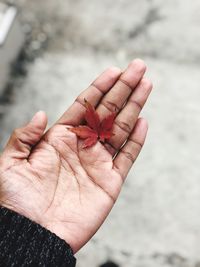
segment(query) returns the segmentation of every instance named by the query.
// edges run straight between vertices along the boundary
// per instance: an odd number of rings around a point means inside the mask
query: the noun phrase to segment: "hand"
[[[106,218],[117,198],[127,174],[138,155],[144,143],[148,125],[144,119],[138,119],[139,114],[152,88],[150,81],[144,78],[145,66],[141,60],[134,60],[122,74],[119,68],[110,68],[102,74],[77,98],[73,104],[55,124],[44,134],[47,123],[45,112],[38,112],[27,125],[14,131],[0,158],[0,204],[27,217],[53,232],[70,244],[75,253],[91,238]],[[84,98],[94,105],[101,118],[108,115],[112,111],[117,110],[118,114],[115,120],[113,131],[115,135],[104,145],[99,142],[90,148],[83,149],[81,140],[73,133],[66,128],[81,124],[85,113]],[[125,141],[126,143],[121,149]]]

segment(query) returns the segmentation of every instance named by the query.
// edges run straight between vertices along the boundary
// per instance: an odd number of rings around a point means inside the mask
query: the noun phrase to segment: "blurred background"
[[[77,94],[87,87],[98,74],[111,65],[123,68],[134,58],[139,57],[145,60],[148,67],[148,75],[154,83],[154,90],[142,114],[149,121],[150,129],[144,149],[127,179],[119,199],[107,220],[95,236],[77,255],[77,267],[97,267],[108,261],[113,261],[121,267],[200,267],[200,155],[199,151],[200,119],[200,0],[176,0],[92,0],[20,0],[6,1],[0,0],[0,2],[16,6],[19,14],[12,13],[10,27],[14,30],[7,31],[8,36],[0,44],[0,150],[4,146],[7,139],[13,129],[27,122],[37,110],[45,110],[49,118],[49,126],[61,115],[72,102]],[[5,14],[5,6],[0,5],[0,13]],[[0,16],[0,38],[2,26],[3,16]]]

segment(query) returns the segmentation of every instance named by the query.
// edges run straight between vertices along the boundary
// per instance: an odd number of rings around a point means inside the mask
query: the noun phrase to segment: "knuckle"
[[[138,111],[139,113],[142,109],[142,104],[137,100],[129,98],[131,99],[129,100],[134,110],[136,108]]]
[[[117,126],[119,127],[125,132],[129,134],[132,130],[132,127],[126,122],[118,120],[119,121],[116,121]]]
[[[118,112],[120,108],[117,106],[118,105],[113,102],[108,100],[106,100],[101,103],[111,112]]]
[[[137,153],[135,154],[139,154],[143,146],[144,145],[140,143],[135,140],[130,138],[129,140],[128,138],[128,142],[130,142],[132,146],[133,147],[135,152]]]
[[[76,98],[74,102],[77,103],[78,103],[84,107],[84,102],[83,101],[84,97],[82,93],[81,95],[80,95]]]
[[[135,162],[135,158],[130,152],[123,150],[122,151],[122,152],[128,160],[130,160],[133,164]]]

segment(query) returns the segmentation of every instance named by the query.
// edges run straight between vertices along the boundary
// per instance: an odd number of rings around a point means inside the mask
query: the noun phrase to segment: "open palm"
[[[0,204],[13,210],[33,220],[56,234],[70,244],[74,252],[78,251],[94,234],[106,218],[118,196],[125,178],[128,172],[139,153],[144,142],[147,130],[147,122],[143,119],[138,119],[139,114],[151,90],[152,86],[148,80],[143,78],[145,67],[141,60],[134,60],[128,67],[126,71],[122,73],[118,68],[110,68],[102,74],[78,97],[74,103],[56,123],[45,133],[47,119],[44,112],[38,112],[29,124],[14,131],[0,159]],[[116,109],[118,113],[115,120],[113,130],[115,134],[105,145],[98,142],[94,146],[84,149],[81,142],[75,134],[67,129],[72,126],[79,125],[83,120],[85,111],[84,98],[91,102],[96,108],[102,119]]]

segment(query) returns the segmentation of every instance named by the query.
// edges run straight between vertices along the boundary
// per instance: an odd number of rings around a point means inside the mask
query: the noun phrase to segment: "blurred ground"
[[[142,115],[149,119],[150,129],[145,148],[130,174],[125,185],[120,198],[108,219],[93,240],[78,253],[78,267],[96,267],[108,259],[115,261],[122,267],[200,267],[199,245],[200,241],[200,171],[199,167],[200,157],[198,146],[200,133],[199,101],[200,97],[200,30],[200,2],[196,0],[191,1],[171,0],[167,1],[157,0],[104,0],[100,1],[78,0],[49,0],[43,1],[19,0],[15,2],[21,10],[23,27],[28,36],[24,62],[27,75],[16,73],[2,101],[4,111],[0,121],[1,125],[0,135],[2,148],[11,131],[31,118],[35,111],[42,109],[47,112],[50,125],[62,114],[81,90],[85,88],[102,70],[111,65],[115,65],[124,68],[132,58],[141,57],[146,61],[149,69],[148,76],[155,82],[154,91]]]

